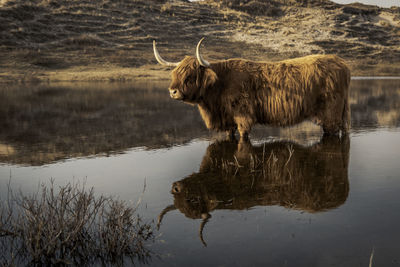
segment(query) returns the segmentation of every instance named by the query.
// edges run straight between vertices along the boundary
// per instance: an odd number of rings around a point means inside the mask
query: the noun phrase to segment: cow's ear
[[[213,70],[209,68],[205,68],[203,77],[202,86],[202,87],[204,90],[215,84],[215,83],[217,80],[218,79],[216,74]]]

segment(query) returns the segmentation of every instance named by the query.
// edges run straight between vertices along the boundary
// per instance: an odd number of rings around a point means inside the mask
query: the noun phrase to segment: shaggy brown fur
[[[246,136],[256,123],[278,126],[289,126],[308,119],[322,126],[325,133],[336,134],[340,131],[344,134],[348,131],[350,120],[348,102],[348,89],[350,81],[350,72],[344,61],[335,55],[314,55],[305,57],[276,62],[256,62],[239,59],[233,59],[211,63],[210,67],[200,66],[196,58],[187,56],[180,63],[172,72],[172,81],[169,89],[172,98],[197,105],[207,128],[219,131],[226,131],[233,134],[237,128],[242,138]]]

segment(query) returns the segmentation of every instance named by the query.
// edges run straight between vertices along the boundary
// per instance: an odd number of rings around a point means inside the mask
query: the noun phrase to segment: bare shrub
[[[52,180],[50,187],[42,184],[37,193],[30,195],[26,195],[21,192],[14,194],[9,187],[7,200],[0,203],[0,265],[36,264],[41,265],[65,264],[84,265],[97,263],[108,264],[122,264],[126,260],[146,262],[150,256],[150,252],[145,246],[145,242],[153,238],[152,224],[143,223],[140,216],[136,214],[137,205],[133,207],[125,202],[109,197],[102,196],[96,197],[93,188],[86,190],[84,185],[76,184],[69,184],[60,187],[57,193]]]

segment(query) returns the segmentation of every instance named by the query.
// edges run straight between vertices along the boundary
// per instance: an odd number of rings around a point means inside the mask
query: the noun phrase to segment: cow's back
[[[267,123],[280,126],[291,125],[299,122],[313,115],[318,107],[319,103],[325,98],[336,97],[347,98],[350,79],[350,72],[344,61],[340,58],[334,55],[313,55],[309,56],[276,62],[263,62],[264,67],[263,72],[265,81],[264,86],[260,87],[257,94],[259,103],[263,102],[257,115],[257,119],[259,123]]]

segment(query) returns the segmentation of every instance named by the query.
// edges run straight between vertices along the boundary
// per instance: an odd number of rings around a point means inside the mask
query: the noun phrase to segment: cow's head
[[[160,64],[168,66],[175,66],[175,68],[172,72],[172,80],[169,89],[171,98],[178,100],[181,100],[189,102],[196,102],[205,92],[205,91],[217,81],[217,75],[211,68],[211,64],[203,58],[200,53],[200,47],[204,37],[199,42],[196,49],[196,57],[186,56],[181,62],[169,62],[163,59],[159,54],[156,47],[156,42],[153,40],[153,47],[155,58]]]

